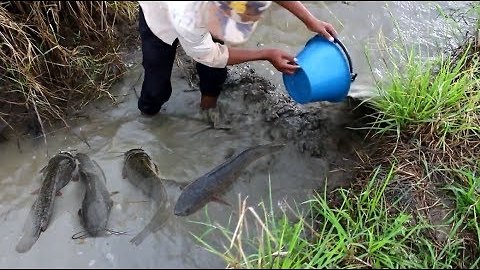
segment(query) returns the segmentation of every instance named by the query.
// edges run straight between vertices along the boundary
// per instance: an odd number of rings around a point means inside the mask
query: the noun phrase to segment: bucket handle
[[[335,36],[334,38],[334,42],[338,44],[341,48],[346,56],[348,61],[350,70],[351,82],[353,82],[356,78],[357,77],[357,73],[353,73],[352,63],[351,58],[346,48],[340,40],[338,40]]]

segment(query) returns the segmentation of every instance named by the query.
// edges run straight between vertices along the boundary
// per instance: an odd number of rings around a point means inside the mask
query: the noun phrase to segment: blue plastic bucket
[[[339,102],[345,99],[349,91],[351,82],[355,81],[356,75],[352,71],[352,66],[350,57],[346,49],[338,39],[335,39],[333,43],[317,34],[307,42],[304,48],[296,57],[297,63],[300,67],[294,74],[283,74],[283,82],[290,96],[298,103],[303,104],[319,101]]]

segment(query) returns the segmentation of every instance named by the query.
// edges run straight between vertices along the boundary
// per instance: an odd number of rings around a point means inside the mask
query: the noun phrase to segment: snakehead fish
[[[16,247],[16,252],[23,253],[31,249],[31,248],[38,239],[41,233],[47,229],[53,210],[54,202],[56,195],[63,187],[67,185],[74,175],[77,167],[73,154],[63,151],[51,158],[46,166],[42,170],[42,185],[39,191],[37,198],[32,206],[26,221],[24,229],[24,234],[20,240]]]
[[[187,216],[192,214],[204,206],[209,202],[215,199],[219,195],[227,190],[241,174],[242,170],[254,161],[263,156],[277,151],[283,148],[286,144],[269,144],[265,145],[252,146],[231,157],[207,173],[195,180],[184,188],[177,201],[174,210],[174,214],[178,216]]]
[[[103,171],[95,160],[90,159],[88,155],[81,153],[77,153],[75,157],[78,161],[78,170],[81,181],[85,184],[85,192],[81,208],[79,211],[81,222],[84,227],[90,236],[96,237],[107,231],[107,225],[113,203],[106,187],[106,178]]]
[[[132,184],[138,188],[147,196],[155,201],[157,205],[157,209],[156,212],[150,221],[143,230],[129,241],[137,246],[142,243],[147,236],[159,230],[167,220],[169,216],[167,209],[169,207],[167,194],[161,178],[158,176],[159,171],[157,166],[143,149],[139,149],[135,148],[128,151],[124,154],[124,164],[122,172],[122,177],[127,178]]]

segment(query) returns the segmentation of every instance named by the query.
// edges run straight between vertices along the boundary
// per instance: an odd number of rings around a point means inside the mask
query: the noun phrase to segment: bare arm
[[[276,69],[283,73],[292,74],[299,67],[295,63],[293,56],[281,50],[277,49],[247,49],[231,47],[228,47],[229,53],[229,57],[226,65],[233,65],[246,62],[260,60],[266,60],[270,62]]]
[[[269,60],[268,55],[268,49],[246,49],[240,48],[230,47],[228,48],[229,52],[229,57],[227,63],[227,65],[233,65],[246,62],[260,60]]]
[[[318,33],[333,42],[333,39],[337,34],[335,30],[332,25],[326,22],[321,21],[311,14],[309,10],[299,1],[273,1],[276,3],[286,9],[294,15],[304,23],[309,30]]]
[[[269,60],[275,68],[281,72],[290,74],[294,73],[298,66],[291,55],[281,50],[275,49],[246,49],[229,47],[229,58],[226,65],[232,65],[250,61],[263,60]],[[331,24],[319,20],[309,12],[309,10],[299,1],[274,1],[279,5],[286,9],[303,22],[309,30],[320,34],[326,38],[332,41],[334,36],[336,35],[336,32]]]
[[[317,20],[309,11],[300,1],[273,1],[276,3],[289,11],[299,19],[306,25],[310,25],[313,21]]]

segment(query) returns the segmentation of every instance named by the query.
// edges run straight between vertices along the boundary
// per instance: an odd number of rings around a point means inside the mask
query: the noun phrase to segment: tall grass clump
[[[0,119],[9,124],[17,124],[27,119],[34,119],[43,127],[52,120],[65,120],[67,113],[80,108],[90,101],[102,97],[114,98],[109,92],[110,85],[124,70],[119,53],[119,48],[128,37],[128,26],[134,22],[136,6],[135,2],[81,1],[3,1],[0,6]]]
[[[379,95],[370,101],[379,112],[373,128],[379,133],[383,134],[387,133],[404,134],[410,136],[416,136],[422,133],[431,136],[437,146],[443,147],[451,140],[458,142],[467,139],[479,140],[480,119],[477,115],[480,108],[480,95],[476,73],[479,67],[477,55],[467,58],[470,46],[457,60],[450,56],[444,56],[430,61],[420,59],[414,50],[409,51],[407,61],[401,66],[395,66],[388,75],[386,84],[379,86]],[[471,64],[467,67],[467,60]]]
[[[385,64],[386,77],[376,83],[378,95],[367,101],[377,112],[371,127],[375,135],[394,136],[397,142],[401,140],[410,141],[417,140],[418,144],[443,151],[447,151],[451,148],[461,147],[464,149],[471,148],[480,141],[480,118],[477,114],[480,110],[479,71],[479,57],[478,28],[474,29],[464,29],[470,34],[461,42],[459,47],[434,57],[425,57],[413,47],[407,47],[404,42],[379,42],[387,53],[382,59]],[[480,9],[478,4],[472,6],[469,13]],[[473,157],[478,153],[474,152],[469,154],[469,158]]]

